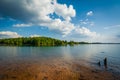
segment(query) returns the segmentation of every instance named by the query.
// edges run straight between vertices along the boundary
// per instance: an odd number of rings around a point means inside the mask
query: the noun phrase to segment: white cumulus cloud
[[[95,32],[90,31],[88,28],[83,27],[79,27],[74,30],[74,34],[77,35],[87,37],[94,38],[100,36],[100,35]]]
[[[13,27],[28,27],[32,26],[32,24],[14,24]]]
[[[71,17],[75,17],[76,13],[76,11],[74,10],[72,5],[71,4],[68,8],[66,4],[60,5],[62,4],[57,4],[56,2],[55,7],[55,13],[59,15],[60,16],[62,16],[65,20],[70,21],[71,19]]]
[[[1,31],[0,34],[0,38],[16,38],[21,37],[18,33],[9,31]]]
[[[1,0],[0,3],[0,14],[4,16],[8,16],[14,19],[22,21],[24,23],[31,23],[36,25],[48,27],[51,31],[59,32],[61,34],[66,35],[73,29],[73,25],[70,21],[72,17],[75,17],[76,13],[76,12],[72,5],[67,6],[66,4],[61,4],[56,1],[58,0],[18,0],[20,1],[13,0],[7,1],[9,0]],[[13,26],[20,27],[27,27],[30,25],[26,24],[17,24]],[[55,16],[52,14],[56,14],[57,16],[61,16],[57,18],[54,19],[49,16],[51,15]],[[63,21],[60,17],[61,17],[64,19]]]
[[[93,11],[89,11],[89,13],[88,11],[86,15],[88,16],[92,16],[93,15]]]
[[[59,34],[66,35],[70,33],[74,27],[72,23],[70,22],[71,18],[71,17],[75,17],[75,10],[74,10],[72,5],[71,4],[68,8],[66,4],[60,4],[56,2],[58,1],[54,0],[44,0],[46,1],[40,0],[36,0],[36,1],[34,0],[30,0],[33,2],[28,4],[32,4],[27,6],[27,7],[29,10],[33,10],[33,11],[37,12],[38,17],[35,19],[39,20],[37,21],[40,26],[44,26],[49,28],[50,30],[55,32]],[[55,14],[64,18],[64,20],[59,19],[61,18],[52,19],[49,14],[51,14],[51,16],[54,12]]]

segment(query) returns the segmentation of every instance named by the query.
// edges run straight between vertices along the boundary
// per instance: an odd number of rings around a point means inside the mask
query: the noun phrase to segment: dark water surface
[[[7,62],[12,61],[13,63],[17,61],[29,61],[40,60],[38,61],[47,60],[51,60],[57,58],[63,58],[69,61],[69,60],[74,59],[83,59],[87,61],[93,65],[94,65],[99,61],[100,61],[102,66],[103,66],[103,60],[106,56],[108,61],[108,66],[109,70],[113,70],[114,71],[120,72],[120,44],[85,44],[83,45],[69,46],[53,47],[14,47],[4,46],[0,46],[0,65],[5,64],[5,62]]]

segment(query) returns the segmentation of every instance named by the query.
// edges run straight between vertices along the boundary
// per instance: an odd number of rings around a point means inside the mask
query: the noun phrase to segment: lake
[[[104,69],[103,60],[106,56],[107,57],[108,65],[108,70],[110,71],[114,71],[119,73],[120,71],[120,44],[81,44],[83,45],[67,46],[50,47],[20,47],[0,46],[0,66],[5,67],[15,63],[15,64],[19,65],[17,63],[23,64],[24,63],[37,63],[41,64],[38,62],[50,61],[55,60],[55,59],[59,61],[59,59],[63,59],[69,62],[73,60],[82,60],[86,62],[85,66],[86,65],[89,65],[100,68],[100,69]],[[101,67],[98,66],[97,63],[99,60],[101,63]],[[81,64],[83,63],[78,62]]]

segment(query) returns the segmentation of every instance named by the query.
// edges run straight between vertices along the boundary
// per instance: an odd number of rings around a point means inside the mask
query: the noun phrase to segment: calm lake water
[[[12,62],[17,61],[32,61],[36,60],[36,59],[40,61],[43,60],[47,60],[47,59],[49,60],[57,58],[63,58],[69,61],[69,60],[74,59],[81,59],[85,60],[92,65],[96,65],[97,62],[100,61],[103,67],[103,60],[106,56],[108,60],[108,66],[109,70],[112,70],[120,72],[120,44],[85,44],[83,45],[69,46],[53,47],[12,47],[4,46],[0,46],[0,63],[1,61],[0,65],[1,65],[3,61],[3,65],[5,60],[7,62],[12,61]]]

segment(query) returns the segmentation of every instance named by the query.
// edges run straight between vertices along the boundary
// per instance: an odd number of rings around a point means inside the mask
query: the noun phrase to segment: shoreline
[[[18,61],[17,60],[13,62],[14,61],[10,61],[8,62],[4,61],[4,63],[0,63],[1,64],[0,67],[0,80],[14,80],[12,79],[17,80],[119,80],[120,78],[120,76],[107,70],[101,70],[98,68],[96,68],[88,64],[83,60],[71,60],[59,59],[47,60],[49,59],[44,60],[44,59],[40,61],[36,59],[37,60],[31,61],[20,61],[22,60]]]

